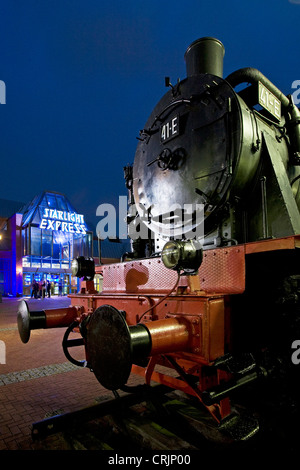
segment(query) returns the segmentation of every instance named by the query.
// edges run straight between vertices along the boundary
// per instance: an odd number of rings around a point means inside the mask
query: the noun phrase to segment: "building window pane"
[[[22,246],[23,256],[24,256],[28,255],[29,251],[27,243],[28,238],[27,235],[27,230],[28,230],[27,228],[22,230]]]
[[[81,237],[79,238],[75,238],[74,236],[73,245],[73,257],[75,258],[81,256],[81,249],[82,241]]]
[[[35,227],[31,227],[31,254],[41,256],[41,231],[40,229]]]
[[[46,230],[42,230],[42,256],[45,257],[51,257],[52,253],[52,231]]]
[[[62,258],[65,259],[70,259],[70,248],[69,243],[64,243],[62,247]]]
[[[51,209],[55,209],[57,208],[57,204],[55,195],[53,194],[51,194],[47,193],[47,207]]]
[[[53,257],[55,260],[59,260],[60,256],[60,245],[55,243],[54,245],[53,243]]]

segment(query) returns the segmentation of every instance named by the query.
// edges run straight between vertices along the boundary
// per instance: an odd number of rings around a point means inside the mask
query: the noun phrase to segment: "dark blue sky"
[[[258,68],[286,94],[293,93],[292,82],[300,79],[300,5],[289,0],[216,0],[212,2],[201,0],[170,1],[144,0],[7,0],[0,3],[0,79],[6,83],[6,105],[0,106],[0,144],[1,174],[0,197],[27,202],[42,190],[52,190],[64,193],[79,212],[96,224],[96,207],[102,203],[118,203],[118,195],[126,195],[122,167],[133,162],[138,135],[154,106],[165,92],[164,77],[169,75],[173,82],[186,76],[184,54],[190,43],[203,36],[213,36],[221,40],[225,46],[224,77],[236,69],[248,66]]]

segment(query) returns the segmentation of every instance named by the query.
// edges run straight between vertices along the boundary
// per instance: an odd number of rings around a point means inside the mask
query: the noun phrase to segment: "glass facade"
[[[81,256],[92,256],[92,248],[93,236],[91,232],[87,232],[85,235],[67,234],[57,233],[54,231],[40,229],[32,224],[22,230],[23,252],[23,257],[22,262],[23,268],[30,267],[35,267],[67,269],[71,268],[71,262],[74,257]]]
[[[78,214],[64,194],[44,191],[27,204],[20,202],[0,199],[0,302],[2,296],[32,296],[33,283],[50,284],[50,295],[66,295],[80,290],[81,279],[72,276],[71,265],[73,258],[81,256],[94,258],[95,262],[101,253],[101,262],[106,264],[119,261],[124,253],[130,250],[130,246],[117,242],[111,242],[107,239],[101,241],[93,236],[93,232],[86,226],[83,214]],[[95,288],[99,293],[102,289],[102,277],[99,273],[94,278]],[[45,295],[44,288],[41,295]]]
[[[23,282],[23,295],[31,295],[33,281],[42,283],[50,280],[52,294],[64,295],[76,291],[78,279],[71,276],[71,263],[73,258],[79,256],[93,256],[93,234],[86,226],[83,215],[78,214],[64,195],[51,192],[45,192],[35,198],[23,209],[22,225],[21,229],[22,235],[22,260]]]

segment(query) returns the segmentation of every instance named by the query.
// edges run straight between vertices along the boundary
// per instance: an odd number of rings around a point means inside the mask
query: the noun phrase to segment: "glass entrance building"
[[[37,196],[17,213],[11,217],[6,225],[1,231],[3,239],[10,242],[10,250],[6,250],[6,255],[1,249],[4,243],[0,239],[0,272],[1,270],[1,257],[6,267],[6,281],[0,285],[1,293],[5,295],[6,291],[14,295],[31,295],[33,281],[44,282],[50,281],[52,294],[59,294],[66,295],[78,289],[78,279],[71,276],[71,263],[73,258],[79,256],[93,257],[93,232],[89,230],[84,220],[83,214],[78,214],[65,195],[55,192],[45,192]],[[16,279],[13,279],[13,274],[7,275],[15,272]]]

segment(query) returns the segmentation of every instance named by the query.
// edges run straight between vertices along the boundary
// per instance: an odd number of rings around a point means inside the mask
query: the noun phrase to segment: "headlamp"
[[[95,264],[93,258],[81,256],[73,259],[71,265],[72,275],[77,277],[80,278],[84,277],[84,280],[91,280],[94,278],[95,272]]]
[[[196,240],[171,240],[166,243],[163,248],[161,255],[162,260],[166,268],[179,271],[183,270],[185,274],[196,274],[198,269],[202,262],[202,247],[200,243]]]

